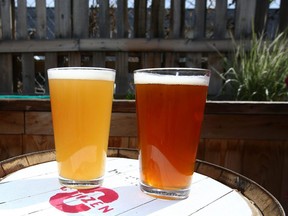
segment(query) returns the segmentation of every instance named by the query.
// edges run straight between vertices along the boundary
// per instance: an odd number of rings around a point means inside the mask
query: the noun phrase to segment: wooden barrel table
[[[34,216],[41,215],[142,215],[165,215],[169,214],[190,215],[266,215],[285,216],[285,212],[279,202],[269,192],[259,185],[244,176],[219,166],[209,163],[203,161],[197,160],[195,174],[194,172],[191,189],[191,195],[186,200],[161,200],[147,195],[141,192],[138,185],[139,177],[139,167],[137,158],[138,154],[138,150],[111,148],[108,151],[107,170],[103,186],[99,188],[88,190],[79,190],[62,187],[57,180],[57,166],[55,160],[55,151],[45,151],[22,155],[0,162],[0,215],[30,215]]]

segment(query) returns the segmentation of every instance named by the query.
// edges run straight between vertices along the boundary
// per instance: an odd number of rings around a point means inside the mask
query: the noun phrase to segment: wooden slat
[[[152,1],[151,16],[151,22],[150,27],[151,25],[151,30],[149,36],[151,38],[163,38],[164,36],[164,22],[165,12],[164,10],[165,4],[164,0],[154,0]]]
[[[99,1],[99,26],[100,38],[109,38],[110,36],[110,24],[109,7],[109,0],[101,0],[103,1]]]
[[[214,34],[214,38],[217,39],[224,39],[226,35],[227,31],[227,21],[226,23],[227,17],[227,0],[216,0],[215,15],[216,13],[215,19]]]
[[[288,135],[287,131],[288,125],[288,116],[270,115],[271,116],[261,115],[225,115],[205,114],[204,119],[202,130],[202,138],[219,139],[231,139],[235,138],[248,139],[279,140],[284,139],[284,140],[288,139]],[[273,132],[271,132],[271,128],[273,128]]]
[[[116,16],[116,22],[117,34],[117,38],[127,38],[128,36],[128,5],[127,0],[119,0],[117,1]]]
[[[268,18],[268,14],[270,1],[268,0],[256,0],[256,6],[255,19],[254,24],[255,32],[259,34],[261,34],[265,32],[265,30]]]
[[[13,157],[19,155],[23,154],[23,150],[22,135],[20,134],[2,134],[0,131],[0,153],[1,151],[0,157],[0,161],[5,159]],[[1,174],[1,168],[0,170],[0,176]],[[0,130],[1,132],[1,128]]]
[[[285,31],[287,29],[288,25],[288,18],[287,14],[288,8],[288,1],[286,0],[281,0],[280,6],[279,23],[279,31]]]
[[[115,64],[116,72],[116,81],[115,79],[116,87],[116,91],[115,93],[116,97],[125,98],[128,92],[129,84],[128,75],[129,71],[128,62],[128,53],[126,52],[119,52],[117,53],[116,54],[116,60]],[[127,0],[122,0],[117,2],[116,23],[117,27],[117,37],[120,38],[124,38],[128,36],[128,9]]]
[[[52,120],[51,112],[26,112],[25,115],[25,132],[26,134],[37,135],[53,135]]]
[[[116,97],[125,98],[125,97],[128,93],[129,83],[128,75],[129,71],[128,64],[128,53],[126,52],[122,53],[117,53],[116,56],[116,81],[115,79],[116,87],[116,93],[115,91]]]
[[[0,54],[0,72],[1,70],[0,79],[0,93],[3,94],[12,94],[13,92],[13,75],[12,58],[12,54]]]
[[[70,38],[72,33],[71,26],[71,1],[69,0],[65,1],[61,0],[55,0],[55,34],[56,38]]]
[[[205,38],[206,30],[206,8],[207,2],[202,0],[196,0],[195,11],[195,17],[194,38],[196,39],[200,39]]]
[[[110,128],[110,136],[124,136],[122,137],[131,136],[137,136],[137,129],[136,114],[134,113],[112,113],[111,123]]]
[[[13,37],[13,30],[14,30],[12,12],[12,7],[11,0],[2,0],[0,4],[1,23],[2,33],[2,39],[7,40],[14,38]]]
[[[88,38],[89,21],[88,19],[89,9],[88,0],[73,0],[73,15],[72,13],[73,19],[73,37],[76,38]]]
[[[251,36],[252,30],[252,25],[254,22],[255,13],[256,5],[256,0],[250,1],[252,0],[237,0],[236,8],[235,27],[235,38],[237,39],[241,38],[243,39]]]
[[[25,0],[18,0],[17,14],[18,16],[16,29],[17,31],[16,37],[17,35],[17,39],[27,39],[27,9],[26,4],[27,6],[27,1]]]
[[[51,53],[46,53],[45,56],[45,81],[46,79],[45,86],[45,93],[48,94],[49,94],[49,90],[47,70],[50,68],[58,67],[57,66],[57,53],[49,52]],[[50,100],[49,102],[49,107],[50,105]]]
[[[137,38],[145,38],[146,36],[146,29],[147,5],[147,1],[145,0],[135,0],[134,3],[134,37]]]
[[[46,0],[37,0],[36,3],[36,14],[37,18],[36,31],[36,38],[39,39],[45,39],[46,37],[46,33],[47,23],[46,18],[47,20],[46,11]]]
[[[52,135],[34,135],[26,134],[28,135],[23,135],[23,152],[24,154],[32,152],[37,152],[45,150],[55,149],[54,136]]]
[[[8,111],[0,111],[0,134],[23,134],[24,132],[24,112],[18,111],[20,112]]]
[[[285,171],[283,168],[284,157],[283,150],[285,149],[283,145],[283,141],[275,142],[274,141],[272,146],[271,141],[259,140],[253,140],[249,141],[245,141],[243,152],[242,164],[243,164],[242,170],[242,174],[253,180],[257,182],[266,188],[269,187],[269,191],[276,196],[279,197],[282,192],[279,186],[282,182],[282,172]]]
[[[218,75],[224,72],[225,72],[223,68],[223,59],[219,54],[215,53],[209,53],[208,56],[208,67],[211,71],[210,82],[209,84],[208,95],[214,95],[212,96],[219,95],[222,89],[223,83],[224,82],[222,78]]]
[[[26,53],[22,54],[22,60],[21,65],[22,63],[22,76],[23,90],[23,94],[31,95],[35,94],[35,69],[34,58],[34,54],[32,53]]]
[[[6,53],[45,52],[54,52],[87,51],[96,51],[105,52],[107,51],[120,52],[124,51],[131,52],[190,52],[188,53],[199,52],[210,52],[216,50],[220,52],[226,52],[234,50],[241,41],[235,41],[235,43],[230,40],[200,40],[187,42],[187,39],[151,39],[149,40],[141,38],[133,39],[126,39],[82,39],[78,40],[68,39],[62,40],[58,39],[52,40],[41,40],[19,41],[5,41],[5,43],[0,43],[0,53]],[[250,41],[242,41],[242,45],[248,50]]]
[[[69,52],[68,55],[68,66],[73,67],[80,67],[81,65],[81,53],[79,52]]]

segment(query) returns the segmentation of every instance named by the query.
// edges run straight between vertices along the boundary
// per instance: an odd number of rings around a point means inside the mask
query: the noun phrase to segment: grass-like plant
[[[220,75],[224,80],[223,88],[221,93],[226,99],[244,101],[287,101],[288,99],[288,41],[285,33],[280,33],[272,40],[267,40],[264,35],[258,36],[254,34],[251,41],[250,49],[246,50],[244,45],[238,45],[230,59],[226,58],[225,64],[226,72]]]

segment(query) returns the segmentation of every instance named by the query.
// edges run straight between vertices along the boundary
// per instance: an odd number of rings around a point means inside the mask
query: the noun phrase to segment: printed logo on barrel
[[[72,189],[65,187],[61,187],[61,192],[59,192],[50,198],[49,202],[52,206],[61,211],[67,213],[74,213],[85,212],[93,209],[102,213],[106,213],[114,210],[112,206],[108,205],[110,204],[118,199],[119,197],[118,193],[111,189],[101,187],[89,189]]]

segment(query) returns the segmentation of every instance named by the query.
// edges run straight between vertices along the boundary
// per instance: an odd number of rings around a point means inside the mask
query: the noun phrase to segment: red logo
[[[59,210],[66,213],[75,213],[87,211],[91,209],[96,209],[104,213],[114,210],[109,204],[118,199],[118,194],[113,190],[107,188],[101,187],[90,189],[80,189],[78,190],[65,187],[61,187],[62,192],[60,192],[50,198],[49,202],[53,206]]]

